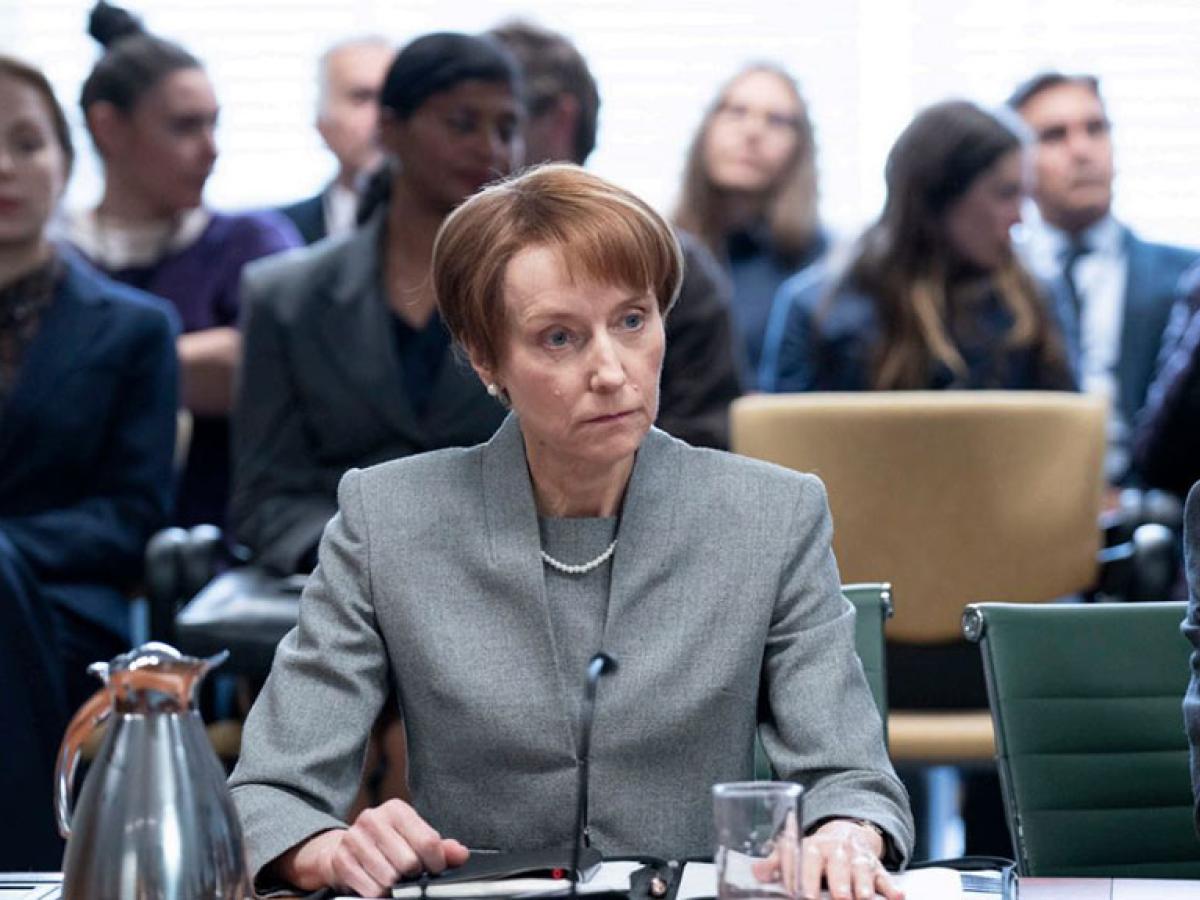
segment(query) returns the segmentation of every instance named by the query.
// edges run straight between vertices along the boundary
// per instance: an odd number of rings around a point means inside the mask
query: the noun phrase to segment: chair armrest
[[[1177,535],[1166,524],[1146,523],[1135,528],[1129,540],[1103,549],[1097,554],[1100,571],[1096,599],[1135,602],[1168,600],[1177,578],[1181,559],[1181,549]]]
[[[180,607],[198,592],[232,561],[233,555],[226,549],[222,531],[214,525],[196,525],[189,530],[177,527],[164,529],[154,534],[146,546],[144,575],[149,614],[150,639],[175,644],[175,617]]]

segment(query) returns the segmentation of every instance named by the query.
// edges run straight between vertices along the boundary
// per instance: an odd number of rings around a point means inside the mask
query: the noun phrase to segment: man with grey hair
[[[685,269],[679,299],[666,320],[666,348],[661,377],[658,427],[694,445],[727,449],[729,445],[729,405],[741,392],[729,305],[731,288],[717,261],[693,236],[677,231],[684,257]],[[565,161],[583,165],[596,144],[600,100],[596,83],[582,55],[564,35],[516,19],[495,27],[489,34],[508,48],[520,64],[525,82],[525,101],[528,114],[523,124],[527,163]]]
[[[291,219],[306,242],[311,244],[327,236],[348,232],[354,228],[360,190],[367,177],[381,163],[382,155],[377,138],[379,89],[395,53],[392,43],[381,37],[369,36],[346,40],[331,47],[320,58],[318,73],[319,88],[316,127],[326,145],[338,160],[338,171],[334,180],[315,196],[285,207],[279,210]]]

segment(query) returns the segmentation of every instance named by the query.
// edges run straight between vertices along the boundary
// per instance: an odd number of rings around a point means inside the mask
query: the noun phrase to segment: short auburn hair
[[[508,264],[519,252],[535,246],[557,249],[570,278],[652,292],[664,317],[668,313],[679,292],[683,271],[681,250],[669,223],[647,204],[628,191],[577,166],[562,163],[539,166],[490,185],[466,201],[446,219],[437,236],[433,252],[433,282],[440,314],[454,338],[479,362],[492,366],[502,361],[508,318],[503,290]]]

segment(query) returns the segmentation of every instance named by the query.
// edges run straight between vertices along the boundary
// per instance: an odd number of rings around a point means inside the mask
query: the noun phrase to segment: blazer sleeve
[[[304,290],[286,264],[262,271],[252,266],[243,278],[243,363],[236,391],[232,420],[233,480],[230,516],[236,538],[251,548],[256,561],[275,572],[289,574],[300,570],[315,547],[324,527],[337,510],[328,488],[338,476],[320,463],[299,411],[302,405],[286,350],[288,325],[281,320],[278,307],[291,289]]]
[[[1194,647],[1190,657],[1190,680],[1183,704],[1183,715],[1190,748],[1191,779],[1194,797],[1194,816],[1196,829],[1200,834],[1200,483],[1193,486],[1188,496],[1185,509],[1184,544],[1189,597],[1186,617],[1182,626],[1183,633]]]
[[[250,870],[258,887],[263,887],[262,869],[279,855],[319,832],[341,827],[357,792],[369,734],[387,696],[389,669],[386,648],[376,625],[369,570],[370,542],[358,470],[350,470],[339,485],[339,513],[330,523],[320,545],[319,562],[300,599],[298,624],[280,643],[268,678],[245,723],[240,759],[230,779],[231,794],[242,824]]]
[[[171,506],[178,395],[178,365],[174,339],[179,329],[172,312],[137,301],[113,300],[114,319],[108,327],[125,329],[131,338],[122,344],[121,373],[110,419],[93,423],[108,437],[99,456],[91,462],[90,492],[75,503],[34,513],[0,518],[0,530],[34,570],[57,579],[100,580],[108,583],[130,584],[140,575],[145,544],[153,532],[165,524]]]
[[[729,406],[741,393],[732,327],[728,307],[731,291],[714,258],[691,237],[680,234],[680,242],[685,254],[685,269],[680,295],[666,322],[666,348],[661,382],[658,427],[695,446],[729,449]]]
[[[782,284],[776,294],[765,334],[759,374],[759,385],[763,391],[774,393],[800,392],[814,389],[815,374],[813,361],[814,339],[811,309],[811,296],[819,287],[821,267],[819,263],[790,278]]]
[[[889,836],[887,863],[901,867],[912,855],[914,828],[907,793],[895,773],[887,756],[882,723],[854,645],[854,608],[841,594],[839,575],[831,549],[832,525],[824,487],[815,476],[803,476],[801,494],[794,513],[794,551],[783,567],[764,658],[764,712],[759,729],[764,747],[780,777],[804,785],[803,816],[806,829],[828,818],[862,818],[878,824]]]
[[[1146,403],[1139,417],[1134,440],[1134,449],[1137,473],[1148,486],[1165,488],[1183,497],[1194,481],[1200,477],[1200,301],[1199,296],[1178,299],[1165,335],[1158,372],[1147,393]]]

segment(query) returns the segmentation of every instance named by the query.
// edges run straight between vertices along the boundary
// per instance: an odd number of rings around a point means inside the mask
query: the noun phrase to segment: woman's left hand
[[[882,864],[883,840],[873,829],[849,820],[830,820],[802,841],[801,896],[807,899],[819,897],[823,878],[833,900],[872,900],[878,894],[890,900],[903,900],[903,893],[894,883]]]

